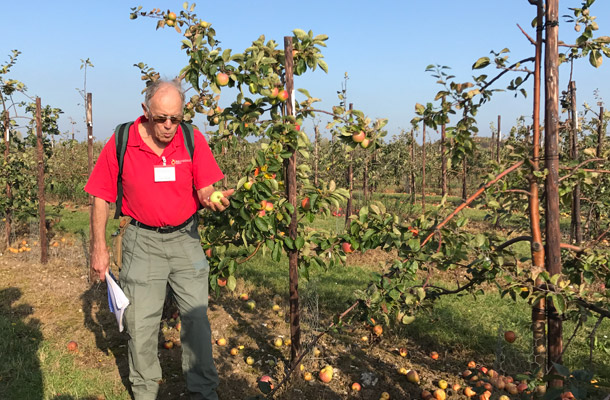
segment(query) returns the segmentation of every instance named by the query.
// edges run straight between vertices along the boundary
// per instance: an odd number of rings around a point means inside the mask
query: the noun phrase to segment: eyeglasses
[[[181,122],[182,122],[183,117],[181,116],[169,116],[161,115],[157,116],[151,115],[151,120],[156,123],[161,123],[159,124],[165,123],[168,119],[170,120],[172,124],[177,124]]]

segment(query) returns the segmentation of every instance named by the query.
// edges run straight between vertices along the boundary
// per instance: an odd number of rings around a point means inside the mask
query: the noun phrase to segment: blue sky
[[[211,22],[223,47],[239,53],[262,34],[281,43],[296,28],[330,36],[323,54],[329,66],[329,74],[317,70],[295,80],[295,87],[308,89],[311,94],[322,99],[321,108],[329,109],[338,102],[336,92],[341,89],[345,72],[350,76],[347,85],[347,100],[371,118],[389,118],[387,129],[391,135],[409,127],[416,103],[429,103],[440,88],[425,69],[428,64],[447,65],[460,81],[471,80],[473,62],[493,50],[510,49],[512,61],[532,56],[534,50],[516,25],[520,25],[533,37],[535,33],[530,24],[535,15],[535,8],[525,0],[429,0],[327,1],[287,2],[262,0],[258,1],[198,1],[195,11],[199,18]],[[106,140],[116,125],[140,116],[143,84],[138,69],[132,65],[143,61],[166,77],[174,77],[188,61],[180,49],[181,35],[169,29],[155,31],[155,21],[147,18],[129,19],[130,8],[141,5],[145,11],[154,8],[180,10],[184,1],[150,0],[136,2],[120,0],[52,1],[33,0],[26,2],[10,1],[3,5],[3,12],[13,17],[3,19],[4,38],[0,43],[0,63],[6,63],[12,48],[22,52],[8,77],[25,82],[30,96],[40,96],[43,103],[64,110],[59,128],[66,132],[72,131],[72,118],[77,139],[84,140],[86,131],[82,98],[76,88],[83,89],[84,77],[80,59],[89,58],[95,67],[87,70],[87,91],[93,93],[94,134],[97,139]],[[480,136],[490,136],[489,125],[502,115],[502,131],[506,133],[520,115],[531,116],[531,97],[515,99],[511,93],[500,93],[478,113]],[[598,104],[594,89],[606,104],[610,98],[610,60],[605,58],[602,66],[596,70],[583,59],[574,65],[574,77],[578,90],[578,103]],[[610,35],[610,1],[597,0],[591,13],[598,16],[599,35]],[[576,36],[572,26],[560,20],[560,39],[570,44]],[[581,0],[560,0],[560,15],[568,14],[568,7],[580,7]],[[560,68],[560,89],[567,87],[569,65]],[[529,84],[525,87],[531,96],[532,88]],[[311,135],[310,123],[305,130]],[[439,137],[432,131],[432,139]]]

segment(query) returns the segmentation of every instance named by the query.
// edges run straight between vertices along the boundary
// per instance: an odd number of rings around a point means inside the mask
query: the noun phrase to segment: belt
[[[158,233],[171,233],[183,228],[195,219],[196,214],[194,214],[182,223],[180,225],[174,226],[155,227],[144,224],[132,218],[130,224],[135,226],[141,228],[157,232]]]

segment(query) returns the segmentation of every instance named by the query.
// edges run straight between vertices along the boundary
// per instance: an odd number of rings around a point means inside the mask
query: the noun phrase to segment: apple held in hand
[[[225,197],[224,196],[222,192],[218,191],[214,191],[210,196],[210,200],[212,203],[221,204],[221,199]]]

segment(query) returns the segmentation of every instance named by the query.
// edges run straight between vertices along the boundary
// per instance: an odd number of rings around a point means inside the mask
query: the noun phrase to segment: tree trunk
[[[545,255],[540,224],[540,208],[538,178],[531,172],[529,178],[530,195],[529,200],[530,226],[532,237],[531,248],[532,262],[535,267],[544,268],[544,259]],[[539,171],[540,147],[540,105],[541,83],[541,66],[543,39],[541,30],[537,30],[534,81],[533,133],[532,148],[532,172]],[[532,305],[532,325],[534,358],[532,368],[534,370],[539,369],[538,378],[542,377],[544,373],[542,368],[545,364],[546,354],[546,298],[541,298]],[[543,9],[542,0],[537,3],[537,26],[543,26]],[[543,283],[541,279],[537,279],[535,284],[539,285]]]
[[[368,175],[369,171],[368,170],[368,166],[369,162],[368,157],[365,157],[363,165],[363,198],[365,205],[368,201],[369,194],[368,191]]]
[[[8,162],[10,151],[9,152],[10,144],[10,119],[8,111],[4,106],[4,115],[5,119],[4,126],[5,133],[4,137],[5,141],[5,147],[4,152],[5,162],[9,163]],[[5,211],[5,220],[6,248],[10,247],[11,227],[12,219],[11,206]],[[11,180],[7,180],[6,189],[7,203],[11,205],[12,193],[10,181]]]
[[[41,101],[38,96],[36,99],[36,116],[37,138],[38,178],[37,176],[38,190],[38,200],[39,216],[40,220],[39,225],[39,229],[41,252],[41,256],[40,260],[41,264],[46,264],[48,261],[48,245],[46,229],[45,198],[44,187],[44,155],[42,129],[41,106]]]
[[[441,144],[440,142],[441,150],[441,195],[444,196],[447,194],[447,159],[445,142],[446,140],[446,126],[444,123],[441,127]],[[445,99],[443,96],[443,103],[445,103]]]
[[[319,162],[319,144],[320,136],[319,129],[318,125],[315,125],[314,128],[315,135],[314,140],[314,186],[318,188],[318,178],[319,172],[318,168]]]
[[[299,300],[298,285],[298,250],[286,248],[288,254],[289,264],[289,293],[290,315],[291,353],[291,367],[296,368],[295,364],[301,352],[300,333],[301,335],[300,322]],[[297,190],[296,167],[296,151],[295,150],[289,159],[284,160],[286,175],[286,194],[288,202],[292,205],[294,211],[291,216],[291,220],[288,231],[288,235],[292,240],[296,240],[297,236]],[[294,93],[292,43],[292,37],[286,36],[284,39],[285,58],[286,62],[285,67],[286,89],[289,94],[286,104],[286,115],[294,115],[293,104]]]
[[[415,203],[416,190],[415,185],[415,174],[414,170],[415,156],[415,148],[414,131],[415,130],[411,129],[411,147],[410,152],[411,150],[410,170],[409,172],[410,174],[411,200],[411,204]]]
[[[546,198],[546,264],[548,272],[551,276],[561,273],[561,253],[560,249],[561,237],[559,218],[558,168],[559,164],[558,144],[559,134],[558,124],[559,120],[558,105],[558,68],[559,64],[558,49],[558,0],[547,0],[545,25],[546,29],[545,67],[545,166],[548,172],[545,182]],[[550,297],[548,303],[548,367],[551,373],[556,373],[553,363],[562,364],[562,353],[563,349],[562,334],[562,321]],[[550,383],[554,387],[562,386],[562,380],[555,380]]]
[[[423,121],[423,126],[422,157],[422,212],[425,212],[426,204],[425,205],[426,187],[426,125]]]

